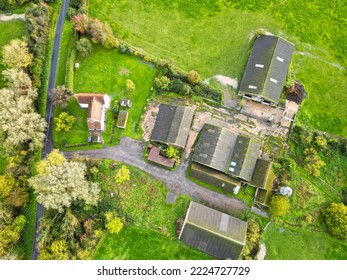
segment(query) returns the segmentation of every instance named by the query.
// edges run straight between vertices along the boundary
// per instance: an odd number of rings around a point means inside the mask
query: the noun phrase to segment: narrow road
[[[54,147],[52,130],[53,124],[53,112],[54,108],[53,104],[54,98],[52,90],[56,87],[56,78],[58,63],[59,52],[63,27],[66,14],[67,10],[70,0],[63,0],[60,10],[55,32],[52,55],[50,65],[50,71],[48,88],[47,101],[46,107],[45,120],[48,125],[46,131],[46,136],[44,144],[42,151],[42,158],[45,158],[47,154],[51,152]],[[37,203],[36,210],[35,229],[32,254],[32,259],[34,260],[38,259],[39,252],[37,248],[39,225],[40,227],[40,220],[44,214],[44,209],[43,204]]]
[[[119,145],[96,150],[85,150],[73,152],[64,152],[66,157],[70,158],[75,154],[92,158],[98,158],[116,160],[136,167],[148,173],[162,181],[164,183],[168,190],[176,194],[186,194],[198,200],[207,204],[212,207],[231,214],[239,212],[244,212],[249,208],[240,201],[224,195],[198,185],[186,178],[186,173],[188,165],[188,162],[182,162],[179,168],[174,171],[169,171],[155,165],[148,163],[143,160],[143,153],[144,145],[140,142],[126,137],[122,137]]]

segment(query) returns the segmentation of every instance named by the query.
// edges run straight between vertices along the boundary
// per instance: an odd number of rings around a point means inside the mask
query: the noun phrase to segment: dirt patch
[[[230,86],[234,88],[235,89],[237,89],[238,85],[238,83],[237,78],[233,78],[229,77],[219,74],[218,74],[204,80],[204,84],[205,83],[209,84],[210,80],[214,78],[215,79],[224,86]]]
[[[119,71],[119,75],[121,76],[128,75],[130,74],[130,70],[126,68],[122,67]]]
[[[16,14],[10,15],[8,16],[4,14],[0,14],[0,21],[9,21],[17,19],[25,20],[25,14]]]

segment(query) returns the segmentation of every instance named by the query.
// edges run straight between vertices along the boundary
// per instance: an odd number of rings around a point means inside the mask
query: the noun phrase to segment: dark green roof
[[[246,236],[247,224],[246,222],[216,210],[194,202],[191,202],[179,237],[180,240],[213,256],[220,259],[238,259],[242,250],[246,243]]]
[[[260,35],[255,41],[240,86],[240,94],[247,94],[260,97],[261,98],[274,103],[279,103],[280,97],[284,84],[294,48],[293,44],[279,37],[266,35]]]
[[[152,130],[151,140],[157,142],[163,143],[168,145],[172,145],[184,148],[188,137],[190,127],[194,114],[194,110],[188,107],[165,105],[167,104],[161,104],[159,107],[159,111],[157,117],[153,131]]]
[[[227,129],[220,127],[214,126],[209,124],[205,124],[202,129],[200,135],[198,142],[195,148],[192,160],[199,163],[222,172],[226,172],[230,159],[231,154],[236,141],[237,135]]]

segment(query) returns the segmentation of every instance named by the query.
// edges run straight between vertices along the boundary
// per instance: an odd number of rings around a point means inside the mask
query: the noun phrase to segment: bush
[[[92,45],[89,39],[85,38],[81,38],[76,44],[76,48],[80,55],[84,57],[88,56],[92,51]]]
[[[154,80],[154,86],[155,86],[157,90],[162,91],[163,91],[167,90],[170,84],[170,80],[169,78],[165,76],[160,76],[162,77],[156,77]]]
[[[276,195],[277,196],[273,196],[270,202],[269,207],[270,212],[273,216],[277,217],[281,217],[285,215],[289,212],[289,209],[290,205],[289,200],[286,196]]]
[[[347,206],[342,203],[332,203],[323,211],[323,215],[325,223],[331,235],[335,236],[340,239],[345,240],[347,240]]]
[[[200,82],[200,75],[194,70],[190,70],[187,75],[187,79],[190,84],[196,84]]]

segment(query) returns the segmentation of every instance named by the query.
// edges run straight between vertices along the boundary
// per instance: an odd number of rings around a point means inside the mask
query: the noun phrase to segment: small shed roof
[[[125,110],[120,110],[118,116],[117,123],[117,127],[120,128],[125,128],[127,123],[128,116],[128,112]]]
[[[280,97],[284,84],[294,48],[293,44],[279,37],[268,35],[261,35],[255,40],[240,86],[240,92],[244,94],[257,95],[271,102],[278,103],[280,99]]]
[[[272,162],[265,160],[261,159],[257,159],[257,160],[256,164],[251,183],[254,186],[265,189],[271,189],[274,178],[275,177],[272,168]],[[269,179],[272,182],[268,182]]]
[[[159,111],[157,117],[154,128],[152,132],[151,139],[153,141],[184,148],[187,140],[190,127],[194,114],[194,110],[188,107],[178,106],[174,106],[163,104],[159,105]]]
[[[246,243],[246,237],[247,223],[237,218],[200,204],[191,201],[179,238],[180,240],[213,256],[220,259],[238,259],[242,250]]]

